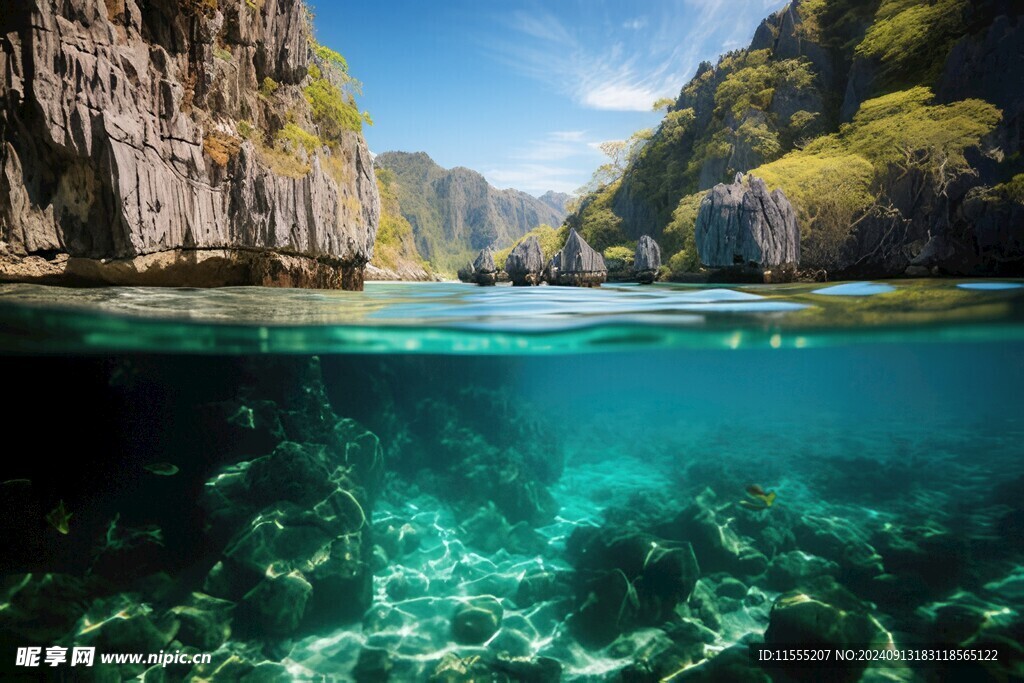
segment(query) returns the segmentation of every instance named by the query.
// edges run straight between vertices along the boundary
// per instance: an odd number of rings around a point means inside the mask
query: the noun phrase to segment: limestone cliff
[[[762,22],[748,47],[725,54],[714,64],[705,61],[681,91],[650,138],[634,146],[621,177],[583,198],[567,222],[598,246],[627,245],[645,233],[657,239],[674,274],[693,272],[698,266],[693,242],[697,208],[708,190],[740,173],[752,172],[774,189],[783,188],[801,223],[801,263],[820,277],[865,278],[906,274],[1013,275],[1024,273],[1024,231],[1017,219],[1024,209],[1024,145],[1024,4],[1007,0],[794,0]]]
[[[371,158],[357,124],[339,132],[322,130],[303,91],[326,67],[310,39],[309,15],[302,0],[60,0],[7,3],[0,17],[0,279],[77,284],[99,283],[208,286],[252,284],[360,289],[364,264],[371,258],[380,211]],[[305,146],[287,143],[284,129],[303,131]]]

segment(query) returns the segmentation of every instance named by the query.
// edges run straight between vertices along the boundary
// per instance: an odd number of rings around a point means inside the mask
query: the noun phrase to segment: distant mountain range
[[[539,197],[540,200],[563,215],[567,213],[567,205],[571,198],[569,194],[559,192],[549,191]]]
[[[472,259],[478,251],[488,246],[500,249],[508,246],[532,229],[543,224],[559,227],[566,215],[565,205],[569,197],[563,193],[549,192],[539,198],[515,189],[500,190],[491,186],[481,174],[466,168],[443,169],[425,153],[388,152],[376,156],[375,167],[389,170],[395,178],[394,187],[402,215],[411,224],[417,250],[436,270],[453,271]]]

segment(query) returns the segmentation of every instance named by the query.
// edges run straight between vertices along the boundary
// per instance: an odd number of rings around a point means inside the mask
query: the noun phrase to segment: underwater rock
[[[326,458],[322,446],[311,444],[300,444],[288,441],[279,444],[270,455],[253,460],[246,471],[245,478],[246,489],[245,498],[255,508],[260,508],[278,501],[290,501],[299,505],[311,505],[323,499],[334,487],[329,480],[329,473],[325,464]]]
[[[278,662],[264,661],[256,665],[247,673],[239,679],[239,683],[292,683],[295,679],[284,665]]]
[[[458,608],[452,618],[452,636],[456,643],[471,645],[482,644],[492,637],[499,629],[503,617],[504,611],[500,603],[492,598],[476,598]]]
[[[737,644],[723,650],[713,657],[695,666],[690,667],[670,679],[675,683],[681,682],[690,683],[772,683],[772,679],[766,672],[759,668],[751,661],[748,644]]]
[[[564,572],[556,572],[543,569],[535,569],[527,572],[520,581],[514,599],[516,606],[523,609],[538,603],[562,598],[568,595],[570,591],[570,586]]]
[[[873,546],[865,540],[864,533],[856,524],[839,520],[835,518],[822,518],[812,515],[804,515],[795,522],[793,529],[798,547],[804,551],[835,562],[841,568],[836,578],[858,590],[874,585],[876,578],[882,575],[884,571],[881,557]]]
[[[261,421],[276,427],[266,433],[282,438],[268,455],[224,467],[204,486],[202,504],[208,512],[211,544],[223,543],[224,549],[206,579],[203,590],[215,596],[237,601],[248,595],[247,603],[276,599],[267,578],[267,567],[274,567],[275,576],[299,572],[299,579],[311,586],[314,597],[299,616],[310,624],[357,619],[371,602],[372,529],[368,523],[372,502],[383,478],[383,454],[378,438],[353,420],[340,418],[332,411],[317,358],[269,361],[252,376],[253,385],[240,388],[247,401],[218,404],[219,415],[249,417],[244,408],[261,404]],[[268,618],[257,622],[277,634],[294,629],[287,619],[278,624]],[[293,597],[304,594],[305,588],[291,579],[283,582]],[[229,423],[229,433],[238,428]]]
[[[764,638],[766,645],[797,645],[812,647],[844,648],[854,646],[881,648],[892,647],[892,638],[871,615],[843,610],[815,599],[805,594],[796,593],[780,597],[772,608]],[[864,661],[861,666],[854,664],[843,668],[806,666],[794,667],[783,667],[787,675],[798,680],[810,680],[857,681],[869,662]]]
[[[578,526],[567,542],[567,550],[576,569],[576,599],[578,607],[569,620],[570,627],[581,641],[591,646],[602,647],[621,634],[639,626],[660,624],[674,613],[676,606],[686,601],[696,586],[700,570],[690,544],[675,543],[640,533],[634,529],[610,526],[599,528]]]
[[[512,680],[524,683],[558,683],[562,678],[562,665],[556,660],[546,657],[520,657],[510,656],[504,653],[499,653],[494,659],[492,663],[494,670],[508,675]]]
[[[538,239],[535,235],[531,235],[514,247],[507,258],[504,269],[512,282],[513,286],[528,286],[540,284],[542,273],[545,266],[541,247]]]
[[[656,683],[663,680],[671,680],[672,675],[704,658],[704,643],[700,640],[689,640],[682,637],[678,639],[670,638],[665,632],[655,629],[645,629],[621,636],[607,648],[608,655],[620,659],[633,660],[618,673],[618,680],[624,683]]]
[[[548,265],[549,276],[548,283],[564,286],[572,286],[589,287],[598,286],[607,280],[607,269],[603,257],[589,245],[575,229],[571,229],[566,242],[562,249]]]
[[[183,645],[195,647],[202,651],[214,651],[231,636],[231,617],[235,607],[235,603],[200,593],[193,593],[187,604],[172,608],[170,612],[178,619],[180,626],[176,637]]]
[[[120,521],[120,514],[111,521],[101,542],[93,551],[94,557],[91,569],[97,575],[116,582],[139,578],[154,573],[167,566],[167,551],[161,529],[155,525],[148,525],[136,528],[127,526]]]
[[[487,662],[478,656],[461,657],[452,652],[444,655],[427,680],[431,683],[474,683],[478,681],[485,681],[494,680],[493,675]]]
[[[746,269],[762,273],[768,272],[767,281],[779,282],[787,279],[780,276],[782,271],[794,271],[799,264],[800,234],[795,210],[780,189],[770,193],[763,180],[752,175],[746,176],[746,183],[739,173],[733,185],[719,184],[707,193],[700,206],[695,229],[696,244],[702,264],[711,268]]]
[[[546,487],[558,480],[564,463],[563,436],[553,424],[525,406],[508,402],[503,394],[481,387],[460,387],[441,396],[422,399],[407,405],[399,403],[394,410],[392,423],[402,426],[388,435],[389,442],[399,447],[388,456],[389,468],[407,481],[413,481],[418,490],[466,508],[466,518],[473,516],[479,509],[495,505],[510,524],[524,521],[533,527],[549,524],[558,510],[558,505]],[[432,386],[446,383],[435,381],[434,369],[424,368],[417,380]]]
[[[810,581],[822,576],[836,576],[839,571],[839,566],[834,562],[799,551],[792,551],[775,556],[769,565],[766,576],[766,586],[773,590],[784,592],[799,589],[806,590]]]
[[[636,279],[642,284],[651,284],[656,280],[662,264],[660,248],[653,238],[648,235],[643,235],[639,238],[635,251],[633,268]]]
[[[747,594],[748,590],[746,585],[742,582],[732,577],[725,577],[716,585],[715,590],[716,595],[734,599],[743,599]]]
[[[416,550],[420,544],[420,533],[415,526],[409,523],[397,524],[391,520],[374,525],[374,537],[389,558],[398,559]]]
[[[724,571],[737,576],[755,576],[764,572],[768,565],[767,558],[736,532],[721,513],[713,491],[707,489],[697,497],[696,501],[681,512],[672,526],[678,539],[690,542],[704,573]]]
[[[76,643],[97,647],[97,651],[112,652],[160,652],[175,638],[180,625],[176,616],[170,613],[157,616],[148,605],[137,604],[132,596],[121,595],[95,601],[89,610],[82,630],[73,637]]]
[[[307,604],[313,592],[313,587],[300,572],[294,570],[285,574],[269,575],[265,578],[243,598],[242,606],[247,617],[246,624],[254,621],[260,632],[273,636],[288,636],[296,631],[305,614]]]
[[[699,621],[706,628],[713,631],[718,631],[721,627],[721,614],[719,610],[720,599],[707,581],[702,578],[697,583],[687,601],[687,607],[690,615]]]
[[[390,653],[386,650],[378,648],[364,647],[360,652],[355,666],[352,671],[352,677],[356,683],[386,683],[389,679],[393,665]]]
[[[42,642],[56,642],[73,627],[82,616],[85,604],[91,592],[90,584],[85,579],[62,573],[12,575],[0,587],[0,603],[7,606],[0,610],[0,644],[16,647],[20,644]]]

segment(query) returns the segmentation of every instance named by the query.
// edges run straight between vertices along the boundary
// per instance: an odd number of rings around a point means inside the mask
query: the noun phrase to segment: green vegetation
[[[224,47],[219,45],[214,45],[213,49],[213,53],[215,57],[222,60],[222,61],[231,62],[233,58],[232,52]]]
[[[247,122],[238,122],[238,132],[245,139],[253,139],[264,162],[277,173],[289,177],[302,177],[310,172],[308,156],[317,153],[325,147],[335,148],[347,132],[360,132],[364,123],[373,125],[367,113],[360,114],[355,104],[354,91],[358,91],[360,84],[349,76],[347,60],[337,52],[310,39],[309,46],[311,59],[306,84],[301,91],[309,106],[308,114],[301,111],[290,111],[285,124],[279,129],[270,133],[268,140],[255,140],[253,126]],[[282,86],[268,76],[260,85],[260,95],[267,99],[275,97]],[[343,166],[327,155],[322,161],[325,170],[340,180]]]
[[[681,273],[697,271],[701,265],[696,245],[695,232],[696,221],[700,205],[704,197],[704,193],[694,193],[681,199],[672,216],[672,220],[664,231],[661,245],[664,254],[668,255],[667,264],[671,273]]]
[[[272,97],[277,92],[279,85],[276,81],[268,76],[269,77],[265,77],[260,87],[260,93],[263,97],[268,98]]]
[[[626,242],[628,238],[622,229],[622,220],[610,207],[622,180],[618,180],[609,185],[605,186],[596,192],[585,197],[577,210],[567,221],[568,226],[577,229],[591,247],[599,252],[609,247]]]
[[[396,181],[394,173],[387,169],[376,169],[376,181],[381,201],[381,215],[374,248],[373,265],[396,272],[406,263],[423,268],[428,267],[416,249],[412,226],[402,215],[395,185]]]
[[[495,261],[498,268],[503,268],[507,259],[513,248],[531,236],[537,237],[545,263],[557,252],[561,249],[568,237],[568,227],[555,228],[545,223],[531,230],[522,237],[518,239],[510,246],[495,253]]]
[[[807,266],[823,267],[835,262],[844,243],[861,217],[886,204],[885,189],[890,179],[918,172],[938,194],[960,177],[973,172],[965,156],[966,149],[976,148],[1000,120],[1001,114],[994,106],[979,100],[966,100],[948,105],[932,105],[933,94],[926,88],[917,87],[865,102],[851,124],[842,126],[838,134],[819,138],[804,148],[753,171],[772,187],[782,188],[797,210],[802,232],[802,258]]]
[[[864,103],[851,125],[841,127],[839,135],[849,148],[871,160],[877,169],[893,166],[904,171],[914,168],[922,169],[939,184],[944,178],[955,177],[971,171],[964,154],[965,150],[979,146],[983,137],[992,131],[1001,118],[1001,111],[981,100],[969,99],[947,105],[930,105],[933,95],[928,88],[917,87],[909,90],[893,93]]]
[[[246,120],[237,121],[237,131],[240,137],[247,140],[250,140],[254,138],[256,131],[252,124]]]
[[[626,245],[618,245],[605,248],[602,254],[609,272],[624,271],[628,271],[632,269],[635,257],[635,243],[632,248]]]
[[[930,81],[936,76],[953,44],[966,30],[964,14],[969,4],[966,0],[932,0],[926,3],[919,0],[884,0],[876,13],[875,20],[856,49],[857,55],[876,58],[882,63],[884,80],[892,84],[910,85]]]
[[[832,150],[794,152],[755,171],[772,188],[782,188],[796,209],[801,229],[801,241],[802,261],[806,266],[823,267],[835,261],[856,220],[872,206],[875,200],[872,188],[875,168],[861,155],[846,153],[838,146]]]
[[[979,148],[1001,119],[1001,111],[976,98],[936,105],[932,91],[953,43],[968,32],[968,16],[978,29],[989,10],[972,7],[968,0],[802,0],[796,13],[798,39],[811,42],[798,59],[781,59],[769,49],[732,51],[713,65],[704,62],[676,101],[661,99],[653,107],[666,113],[659,127],[605,149],[611,159],[579,193],[567,222],[599,250],[623,245],[647,232],[657,238],[673,274],[699,268],[693,230],[703,193],[718,182],[730,182],[736,172],[752,172],[786,193],[798,213],[802,232],[802,258],[805,265],[828,268],[839,262],[850,234],[867,218],[900,217],[899,211],[924,211],[960,179],[975,174],[966,151]],[[847,124],[840,125],[840,109],[847,91],[841,75],[850,72],[856,59],[868,63],[856,90],[873,94]],[[1023,183],[1018,176],[998,188],[999,197],[1021,196]],[[824,64],[824,55],[829,55],[828,71],[839,75],[835,89],[825,90],[828,74],[815,71]],[[1020,172],[1021,167],[1008,159],[1002,164],[1005,178]],[[927,203],[920,208],[907,209],[907,201]]]
[[[324,141],[339,142],[346,131],[361,132],[364,120],[355,105],[354,97],[350,94],[346,95],[341,89],[321,74],[320,70],[315,66],[310,68],[311,83],[304,88],[304,94],[311,107],[314,121],[319,127]]]
[[[276,141],[282,144],[285,151],[293,152],[297,152],[300,148],[311,154],[322,147],[322,141],[316,136],[306,131],[294,123],[287,123],[275,136]]]
[[[1012,180],[1000,187],[1005,191],[1008,198],[1017,203],[1024,204],[1024,174],[1020,174],[1015,176]]]
[[[805,61],[796,60],[770,61],[770,50],[760,50],[746,53],[741,57],[734,58],[726,64],[737,69],[728,75],[715,92],[715,113],[720,116],[731,114],[738,119],[743,118],[750,109],[763,111],[769,108],[777,88],[786,85],[798,89],[808,89],[814,84],[815,76]]]

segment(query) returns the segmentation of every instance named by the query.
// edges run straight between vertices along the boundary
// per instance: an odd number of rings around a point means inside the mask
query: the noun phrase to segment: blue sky
[[[497,187],[514,187],[536,194],[549,190],[570,192],[586,182],[603,158],[595,146],[604,140],[623,139],[639,128],[655,126],[661,117],[649,111],[655,98],[676,96],[702,59],[715,60],[722,52],[747,45],[761,19],[784,4],[781,0],[555,0],[544,3],[524,0],[411,0],[321,1],[315,5],[318,38],[347,57],[352,75],[364,83],[359,108],[368,110],[376,123],[365,132],[371,151],[425,151],[444,167],[464,166],[480,171]]]

